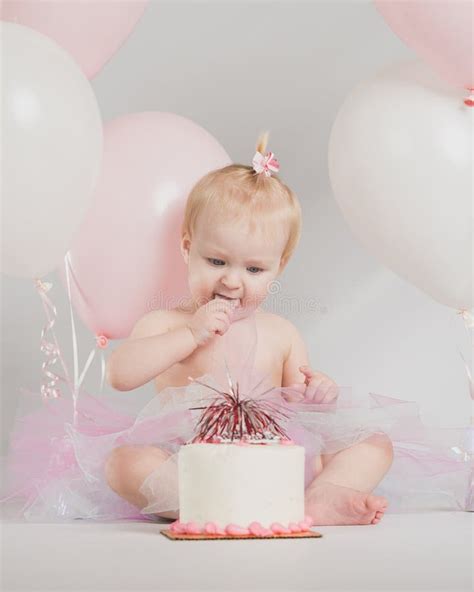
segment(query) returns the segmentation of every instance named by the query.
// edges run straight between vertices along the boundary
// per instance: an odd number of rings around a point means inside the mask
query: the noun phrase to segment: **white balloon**
[[[447,86],[419,61],[398,64],[385,70],[374,78],[360,84],[350,93],[339,112],[332,129],[329,145],[329,173],[335,197],[350,228],[363,245],[385,265],[441,303],[456,309],[470,309],[472,305],[472,284],[473,196],[472,192],[474,109],[462,104],[465,94]]]
[[[2,177],[2,272],[19,277],[40,277],[57,267],[68,249],[73,235],[80,224],[91,201],[101,162],[103,141],[101,117],[92,87],[72,58],[49,38],[24,26],[1,22],[2,64],[2,138],[3,152]]]

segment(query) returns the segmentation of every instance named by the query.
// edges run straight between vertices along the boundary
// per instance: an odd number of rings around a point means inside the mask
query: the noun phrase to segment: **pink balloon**
[[[156,308],[173,308],[188,294],[186,267],[180,251],[180,229],[188,193],[197,180],[211,170],[225,166],[231,162],[229,156],[213,136],[192,121],[172,113],[144,112],[120,117],[106,124],[104,130],[104,151],[102,168],[93,203],[72,244],[70,255],[72,266],[72,300],[76,310],[88,328],[96,334],[113,339],[127,337],[140,316]],[[67,285],[63,268],[60,276]]]
[[[103,0],[99,1],[89,0],[3,0],[1,4],[1,19],[27,26],[53,39],[73,57],[89,79],[93,78],[116,52],[128,36],[145,10],[148,0]]]
[[[374,0],[376,7],[393,30],[403,41],[413,49],[443,77],[452,84],[458,87],[470,88],[474,87],[474,69],[473,46],[474,22],[474,6],[472,0]]]

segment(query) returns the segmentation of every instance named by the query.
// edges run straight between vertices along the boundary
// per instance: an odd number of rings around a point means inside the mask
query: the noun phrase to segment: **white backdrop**
[[[302,204],[304,229],[300,246],[282,277],[282,292],[269,299],[268,308],[291,319],[300,329],[307,343],[313,368],[326,372],[342,385],[419,402],[424,420],[431,425],[458,426],[469,423],[470,407],[466,376],[457,347],[470,356],[469,343],[460,318],[378,264],[352,237],[331,194],[327,168],[327,144],[332,123],[347,93],[357,82],[393,62],[414,56],[387,27],[370,2],[359,0],[290,2],[186,1],[152,1],[131,37],[92,82],[105,121],[126,113],[148,110],[170,111],[186,116],[213,133],[236,162],[250,163],[259,131],[271,129],[270,146],[281,162],[281,176],[298,194]],[[44,317],[39,297],[29,281],[2,277],[2,450],[4,454],[20,387],[39,390],[43,357],[38,348]],[[57,334],[66,358],[71,363],[71,337],[66,296],[56,272],[47,278],[55,284],[51,295],[58,308]],[[77,319],[82,365],[95,339]],[[136,397],[149,398],[153,392],[151,383],[134,392],[114,394],[121,405]],[[98,364],[88,375],[85,387],[94,392],[100,381]]]

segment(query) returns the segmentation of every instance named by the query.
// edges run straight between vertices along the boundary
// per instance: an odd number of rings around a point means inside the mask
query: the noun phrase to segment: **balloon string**
[[[47,294],[52,288],[52,283],[42,282],[39,278],[35,279],[35,286],[41,298],[47,322],[41,333],[40,351],[48,358],[42,364],[43,378],[40,391],[44,399],[61,398],[61,391],[57,384],[59,380],[66,382],[72,395],[73,401],[73,425],[77,426],[78,416],[77,402],[80,388],[95,357],[98,348],[103,346],[98,339],[94,349],[90,352],[82,372],[79,377],[78,343],[73,311],[71,293],[70,262],[70,256],[69,251],[65,257],[65,263],[68,299],[71,322],[73,352],[74,380],[72,381],[60,349],[56,335],[53,328],[57,318],[57,309]],[[101,352],[101,370],[100,393],[102,393],[105,379],[105,360],[103,352]],[[52,367],[59,361],[63,369],[65,378],[53,372]],[[50,332],[50,339],[46,338]]]
[[[98,348],[93,348],[90,352],[87,360],[80,377],[78,383],[79,390],[81,386],[87,372],[95,356],[96,350]]]
[[[74,395],[78,394],[77,393],[78,383],[78,352],[77,339],[74,318],[72,306],[71,291],[70,280],[70,254],[68,251],[65,257],[66,283],[67,281],[67,290],[69,307],[71,322],[73,352],[74,385]]]
[[[90,351],[82,372],[79,377],[79,365],[78,354],[77,335],[75,325],[71,292],[71,279],[74,281],[76,289],[87,306],[87,303],[82,292],[79,287],[73,273],[70,252],[68,251],[65,256],[64,260],[66,273],[68,301],[71,321],[71,325],[73,345],[74,383],[74,406],[75,414],[77,410],[76,406],[78,394],[87,373],[94,359],[100,342],[97,342],[95,348]],[[102,395],[105,378],[105,361],[103,352],[102,351],[101,362],[101,370],[100,393]]]
[[[90,352],[85,365],[78,382],[78,390],[80,390],[84,379],[94,359],[100,345],[96,345],[96,347],[90,351]],[[99,394],[102,394],[105,380],[105,359],[103,351],[101,351],[101,373]]]
[[[46,293],[51,289],[52,284],[43,282],[39,279],[35,279],[35,285],[41,298],[47,322],[47,324],[42,328],[40,351],[45,354],[47,358],[42,365],[42,371],[45,378],[41,385],[41,394],[46,399],[61,397],[61,392],[57,385],[58,380],[64,380],[50,369],[55,365],[59,359],[63,368],[67,384],[71,389],[71,383],[68,371],[65,363],[53,328],[57,317],[57,310]],[[49,341],[46,336],[50,331],[52,341]]]
[[[474,347],[474,315],[466,310],[461,310],[457,312],[462,318],[464,322],[464,326],[470,343],[471,349],[471,353]],[[470,396],[474,405],[474,383],[471,370],[470,365],[466,359],[459,346],[457,348],[462,360],[465,367],[466,372],[468,380]],[[474,416],[472,419],[474,420]]]
[[[472,403],[471,406],[471,431],[469,436],[471,440],[468,444],[468,449],[470,453],[471,471],[469,478],[468,487],[465,503],[465,510],[470,511],[474,511],[474,466],[472,463],[474,448],[474,386],[471,369],[458,345],[458,350],[463,361],[468,379],[470,395]],[[457,312],[462,318],[464,322],[464,326],[470,343],[471,351],[471,357],[474,346],[474,315],[467,310],[461,310]]]
[[[77,405],[79,382],[78,353],[77,336],[76,331],[72,306],[70,279],[70,253],[67,252],[64,259],[65,265],[67,288],[68,299],[71,323],[73,355],[74,386],[72,394],[73,402],[73,425],[75,426],[78,418]]]
[[[99,394],[102,394],[105,380],[105,358],[104,353],[105,352],[101,351],[101,374],[100,389]]]

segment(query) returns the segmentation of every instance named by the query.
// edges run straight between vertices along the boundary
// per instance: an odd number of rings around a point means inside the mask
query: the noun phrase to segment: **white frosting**
[[[267,527],[276,522],[286,525],[290,523],[298,523],[304,520],[304,448],[296,445],[265,445],[207,444],[198,443],[182,446],[178,456],[180,523],[194,522],[201,525],[210,521],[222,526],[235,524],[246,527],[253,522],[259,522],[262,526]]]

